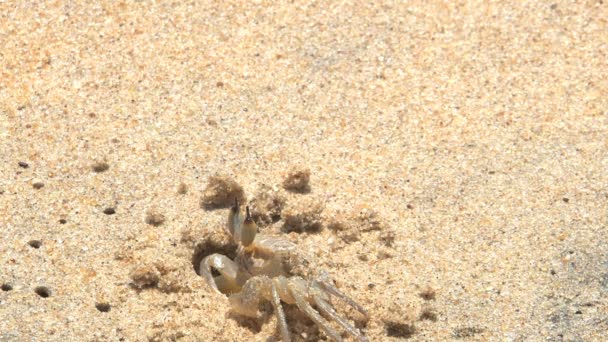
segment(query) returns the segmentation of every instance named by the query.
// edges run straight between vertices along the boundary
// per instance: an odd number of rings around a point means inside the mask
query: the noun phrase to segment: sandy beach
[[[232,313],[227,295],[214,292],[197,272],[200,260],[211,253],[236,254],[236,247],[224,228],[232,196],[251,206],[260,232],[290,241],[312,260],[311,271],[327,270],[337,287],[369,311],[369,320],[336,301],[335,308],[371,341],[603,341],[608,327],[608,1],[593,0],[572,2],[503,1],[313,2],[101,1],[87,4],[76,1],[0,1],[0,341],[280,341],[272,308],[263,304],[264,319],[250,319]],[[293,305],[284,305],[293,341],[329,340],[326,334]]]

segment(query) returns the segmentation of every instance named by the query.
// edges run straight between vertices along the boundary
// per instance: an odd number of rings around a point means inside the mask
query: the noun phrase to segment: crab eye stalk
[[[246,210],[246,216],[244,221],[242,225],[241,236],[241,241],[242,245],[246,247],[252,244],[255,238],[257,231],[257,226],[253,220],[250,213],[249,207],[247,205]]]
[[[238,200],[235,196],[235,202],[233,206],[232,206],[230,210],[227,224],[227,228],[232,237],[233,237],[238,244],[239,238],[237,235],[239,235],[241,228],[241,220],[240,205]],[[236,231],[236,235],[235,234]]]

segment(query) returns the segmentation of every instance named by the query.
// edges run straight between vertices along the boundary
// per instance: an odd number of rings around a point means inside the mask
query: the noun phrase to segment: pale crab
[[[238,246],[237,256],[234,261],[224,255],[214,254],[204,257],[199,266],[199,272],[213,289],[228,296],[232,311],[237,314],[255,318],[260,316],[258,306],[262,300],[271,302],[277,319],[278,330],[284,342],[292,341],[281,301],[288,304],[294,304],[303,312],[334,341],[342,341],[341,335],[325,317],[334,321],[353,337],[359,341],[364,342],[369,341],[361,332],[336,312],[330,301],[331,296],[335,296],[349,305],[362,314],[366,321],[369,317],[366,310],[352,299],[340,291],[326,273],[322,272],[308,280],[305,269],[307,265],[306,259],[302,258],[295,244],[281,238],[257,234],[257,226],[253,220],[247,206],[244,218],[237,199],[230,210],[226,228]],[[214,276],[211,270],[216,270],[219,275]]]

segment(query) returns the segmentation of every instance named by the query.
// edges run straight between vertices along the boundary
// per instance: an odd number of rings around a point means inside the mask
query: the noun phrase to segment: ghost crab
[[[368,320],[368,312],[352,299],[336,288],[328,274],[322,272],[308,280],[306,269],[307,261],[298,253],[296,245],[286,240],[257,233],[257,226],[252,218],[247,206],[244,218],[237,199],[235,199],[235,204],[230,210],[226,227],[235,242],[239,245],[236,258],[232,260],[225,255],[213,254],[204,258],[199,265],[199,272],[213,289],[220,293],[228,294],[232,310],[237,314],[255,318],[259,318],[258,305],[263,300],[271,302],[274,308],[281,337],[284,342],[291,341],[290,335],[281,301],[290,304],[294,304],[303,312],[334,341],[343,341],[340,333],[336,331],[324,316],[334,321],[348,333],[359,341],[364,342],[369,341],[361,332],[336,312],[330,302],[331,297],[335,296],[362,314]],[[220,275],[214,276],[211,270],[216,270]]]

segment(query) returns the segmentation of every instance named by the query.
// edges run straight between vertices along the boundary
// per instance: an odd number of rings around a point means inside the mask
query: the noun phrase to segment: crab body
[[[213,254],[206,257],[201,261],[199,268],[200,273],[214,290],[228,295],[232,310],[238,314],[255,318],[259,317],[258,309],[260,301],[270,301],[274,308],[281,337],[285,342],[291,340],[282,303],[294,304],[335,341],[342,341],[341,335],[336,331],[325,317],[334,321],[349,334],[360,341],[369,341],[363,334],[335,311],[330,301],[332,296],[336,297],[348,304],[358,311],[367,319],[368,315],[365,309],[336,288],[326,272],[321,272],[315,276],[311,276],[308,271],[309,261],[299,253],[296,245],[286,240],[257,233],[257,227],[251,218],[248,207],[244,219],[237,201],[231,209],[226,228],[237,244],[239,244],[237,257],[233,260],[221,254]],[[220,275],[214,276],[211,270],[216,270]]]

